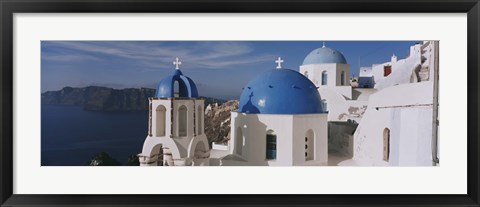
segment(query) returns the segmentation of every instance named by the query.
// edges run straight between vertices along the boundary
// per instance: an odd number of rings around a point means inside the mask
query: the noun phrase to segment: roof
[[[264,72],[249,82],[243,90],[240,99],[239,112],[243,113],[260,114],[303,114],[322,113],[321,98],[315,85],[307,78],[298,72],[288,69],[272,69]]]
[[[174,86],[175,82],[178,82],[178,88],[179,92],[178,97],[191,98],[198,98],[198,93],[197,88],[194,82],[188,77],[183,75],[183,74],[180,70],[176,69],[172,73],[161,80],[158,85],[155,95],[156,98],[170,98],[175,97],[175,90]]]
[[[312,51],[306,56],[303,62],[303,65],[316,64],[327,64],[332,63],[343,64],[347,64],[347,62],[345,58],[342,53],[334,49],[327,47],[323,46]]]

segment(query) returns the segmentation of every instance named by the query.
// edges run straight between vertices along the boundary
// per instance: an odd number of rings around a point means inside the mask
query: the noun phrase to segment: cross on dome
[[[183,64],[182,63],[178,57],[176,57],[175,61],[172,63],[177,67],[175,69],[179,70],[177,69],[179,69],[179,65]]]
[[[275,68],[280,69],[282,68],[281,64],[285,61],[280,58],[282,57],[278,57],[278,58],[275,62],[277,63],[277,67]]]
[[[326,46],[324,41],[323,44],[322,48],[325,48]]]

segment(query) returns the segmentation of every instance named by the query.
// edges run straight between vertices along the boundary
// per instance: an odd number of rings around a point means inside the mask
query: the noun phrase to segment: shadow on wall
[[[354,133],[358,126],[358,123],[346,122],[328,122],[328,146],[329,152],[334,151],[350,158],[354,157],[353,156],[353,137]]]
[[[234,149],[232,155],[228,155],[222,158],[223,165],[244,166],[268,166],[269,164],[267,160],[267,131],[271,130],[275,131],[278,129],[267,129],[267,125],[260,121],[257,114],[252,114],[238,113],[238,114],[234,121],[236,132],[230,136],[235,136],[233,140],[234,141],[233,145]],[[250,107],[248,101],[243,107]],[[258,110],[254,105],[252,109]],[[283,138],[277,136],[277,140]],[[277,150],[276,153],[280,153]]]

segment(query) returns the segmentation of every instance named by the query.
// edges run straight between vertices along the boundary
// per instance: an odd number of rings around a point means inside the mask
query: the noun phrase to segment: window
[[[341,74],[340,80],[341,78],[341,84],[342,86],[345,85],[346,80],[345,77],[346,79],[345,75],[345,71],[342,71]]]
[[[187,108],[183,105],[179,107],[178,116],[178,130],[179,128],[178,134],[180,137],[185,136],[187,136]]]
[[[389,76],[387,75],[391,74],[392,70],[392,66],[388,65],[387,65],[385,66],[384,67],[384,77]]]
[[[166,109],[163,105],[159,105],[156,109],[156,136],[158,137],[165,136],[166,114]]]
[[[148,135],[151,136],[152,136],[152,112],[153,114],[152,109],[152,103],[153,102],[149,101],[149,120],[148,131]]]
[[[174,81],[174,95],[173,93],[174,97],[179,97],[179,93],[180,95],[179,90],[180,86],[179,88],[179,82],[178,81]]]
[[[305,161],[314,160],[314,133],[312,129],[311,129],[307,131],[305,135]]]
[[[272,160],[276,159],[276,136],[272,130],[270,130],[267,132],[266,139],[266,159],[268,160]]]
[[[328,75],[326,71],[323,71],[322,74],[322,85],[327,85],[327,81]]]
[[[242,129],[241,127],[237,127],[236,135],[235,140],[235,150],[236,154],[241,155],[242,155],[243,145],[243,136]]]
[[[323,112],[328,112],[328,108],[327,101],[326,99],[322,99],[321,101],[321,105],[323,110]]]
[[[203,111],[201,106],[198,106],[197,113],[197,134],[200,135],[203,133]]]

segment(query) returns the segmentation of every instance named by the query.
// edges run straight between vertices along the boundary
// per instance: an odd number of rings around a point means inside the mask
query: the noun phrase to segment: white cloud
[[[78,55],[60,54],[48,54],[42,56],[42,60],[56,61],[61,62],[83,61],[94,61],[101,60],[98,58],[93,56],[87,55]]]
[[[123,58],[131,59],[141,66],[153,68],[166,67],[173,67],[172,61],[176,57],[180,57],[182,62],[194,68],[225,69],[236,66],[255,63],[272,60],[276,56],[268,54],[255,54],[253,46],[248,43],[242,42],[190,42],[181,43],[176,46],[171,46],[161,42],[134,42],[124,41],[120,42],[114,41],[52,41],[46,43],[50,46],[56,47],[59,54],[48,52],[41,56],[48,60],[67,61],[92,60],[101,60],[94,55],[106,55]],[[141,69],[145,72],[150,70]],[[62,49],[67,51],[69,52],[62,51]]]

